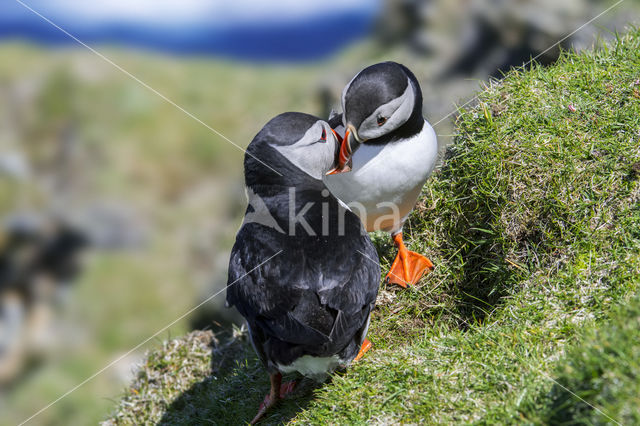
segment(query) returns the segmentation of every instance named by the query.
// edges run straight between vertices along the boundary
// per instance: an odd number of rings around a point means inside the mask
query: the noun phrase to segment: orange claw
[[[372,344],[369,340],[365,338],[357,355],[354,359],[354,363],[355,362],[359,361],[368,350],[372,348]]]
[[[386,277],[387,282],[391,284],[396,284],[406,289],[410,285],[415,285],[426,272],[434,267],[431,261],[418,253],[408,250],[404,244],[403,240],[402,233],[398,233],[393,236],[394,243],[398,249],[398,253],[393,263],[389,272]]]

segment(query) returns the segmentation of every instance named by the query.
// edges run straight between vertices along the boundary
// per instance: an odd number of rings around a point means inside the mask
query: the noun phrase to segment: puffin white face
[[[333,168],[335,162],[338,140],[334,132],[326,121],[318,120],[305,133],[303,137],[294,143],[289,145],[271,145],[292,163],[307,174],[320,181],[326,173]]]
[[[415,104],[415,97],[411,83],[407,78],[407,87],[402,95],[378,107],[374,112],[364,119],[357,130],[353,135],[360,142],[370,139],[376,139],[395,130],[407,122],[411,115]]]

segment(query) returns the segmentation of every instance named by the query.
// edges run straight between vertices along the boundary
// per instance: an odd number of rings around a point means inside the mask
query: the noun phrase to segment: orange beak
[[[350,145],[350,132],[348,128],[343,139],[342,139],[338,156],[337,166],[326,174],[329,175],[347,172],[351,171],[352,163],[351,157],[352,151]],[[338,142],[340,139],[338,136]]]

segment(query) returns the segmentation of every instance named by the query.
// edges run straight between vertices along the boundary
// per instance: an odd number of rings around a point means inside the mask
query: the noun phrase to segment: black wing
[[[286,363],[291,360],[283,359],[285,353],[293,357],[309,354],[319,356],[337,353],[345,347],[365,325],[376,298],[380,274],[376,252],[367,235],[363,232],[359,220],[355,217],[356,223],[348,221],[347,228],[358,231],[341,237],[291,237],[270,228],[255,224],[246,224],[239,232],[230,258],[227,303],[235,306],[248,321],[254,335],[254,346],[264,346],[270,338],[269,348],[255,347],[262,358],[278,358],[279,362]],[[253,269],[271,256],[275,256],[259,268]]]

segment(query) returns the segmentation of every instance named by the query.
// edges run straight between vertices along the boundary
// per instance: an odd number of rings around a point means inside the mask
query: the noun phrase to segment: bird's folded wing
[[[258,318],[256,321],[263,329],[266,334],[271,335],[281,340],[292,344],[305,345],[320,345],[329,342],[330,338],[325,334],[317,330],[308,324],[298,319],[289,311],[287,314],[274,319],[262,318]]]

